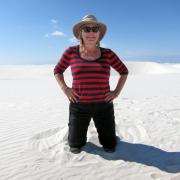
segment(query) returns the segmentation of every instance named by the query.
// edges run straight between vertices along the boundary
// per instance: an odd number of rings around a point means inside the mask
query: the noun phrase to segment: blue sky
[[[108,28],[107,34],[102,41],[102,46],[110,48],[116,52],[123,61],[150,61],[161,62],[180,63],[180,0],[112,0],[108,1],[102,0],[5,0],[0,2],[0,64],[55,64],[58,60],[65,49],[69,46],[77,44],[74,40],[72,32],[72,26],[77,22],[81,20],[84,15],[93,14],[97,16],[98,20],[107,24]]]

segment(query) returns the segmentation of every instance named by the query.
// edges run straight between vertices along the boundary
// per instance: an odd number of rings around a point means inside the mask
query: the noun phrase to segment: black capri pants
[[[99,141],[101,145],[105,148],[114,148],[116,145],[115,121],[114,112],[114,108],[113,103],[108,102],[92,103],[83,103],[79,102],[77,103],[73,103],[71,102],[69,106],[69,121],[68,125],[69,127],[68,140],[69,146],[74,147],[81,147],[85,145],[87,140],[87,132],[88,128],[91,118],[93,119],[96,129],[97,129]]]

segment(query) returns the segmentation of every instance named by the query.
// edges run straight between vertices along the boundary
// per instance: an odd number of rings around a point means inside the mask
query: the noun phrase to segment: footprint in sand
[[[166,110],[166,114],[171,117],[177,117],[178,120],[180,116],[180,109],[176,108],[175,108],[173,109]]]
[[[141,125],[128,125],[124,126],[117,126],[117,132],[119,136],[123,139],[125,139],[132,142],[137,142],[147,140],[149,137],[145,128]]]
[[[149,112],[148,115],[157,117],[162,115],[163,113],[160,111],[152,111],[154,112]]]
[[[68,148],[67,144],[68,128],[66,127],[64,128],[59,128],[53,129],[34,135],[28,142],[28,149],[33,150],[38,153],[39,153],[44,157],[46,157],[46,159],[51,159],[55,158],[60,152],[60,154],[65,152]]]
[[[162,174],[153,173],[149,175],[151,176],[150,177],[153,179],[158,179],[164,176],[160,175]]]

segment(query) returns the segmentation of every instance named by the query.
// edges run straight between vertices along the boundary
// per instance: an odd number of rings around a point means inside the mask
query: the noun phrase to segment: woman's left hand
[[[106,98],[105,99],[106,102],[111,102],[120,94],[118,93],[114,90],[115,91],[111,91],[105,94]]]

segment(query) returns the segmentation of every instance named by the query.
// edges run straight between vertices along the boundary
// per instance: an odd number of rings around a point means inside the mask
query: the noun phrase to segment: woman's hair
[[[80,47],[80,51],[85,57],[87,53],[87,52],[86,48],[85,48],[82,36],[81,29],[79,33],[79,37],[78,40],[79,38]],[[99,40],[96,44],[97,47],[100,47],[100,42]]]

